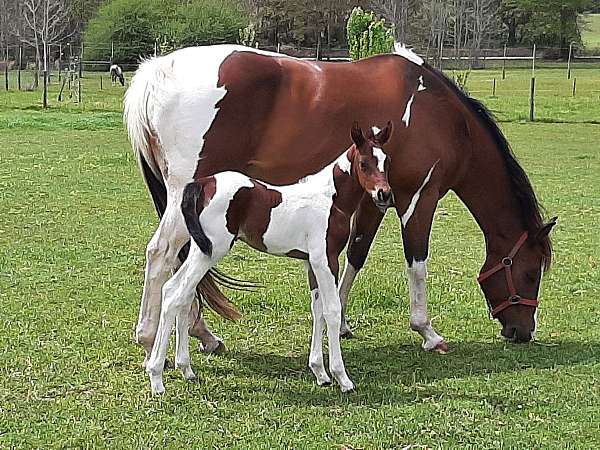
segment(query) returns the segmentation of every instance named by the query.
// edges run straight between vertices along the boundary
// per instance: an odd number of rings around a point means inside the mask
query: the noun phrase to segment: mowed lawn
[[[198,382],[184,382],[178,370],[165,371],[166,397],[153,399],[141,364],[143,351],[132,342],[143,278],[144,248],[158,223],[121,124],[121,88],[106,86],[98,92],[98,78],[86,76],[85,105],[56,104],[54,87],[51,110],[39,110],[39,93],[0,93],[0,448],[112,447],[117,448],[401,448],[405,446],[493,448],[592,448],[600,446],[600,232],[600,136],[598,94],[589,70],[589,94],[569,99],[568,81],[549,69],[538,75],[551,86],[567,86],[544,95],[539,104],[541,114],[567,123],[529,123],[518,121],[527,109],[527,98],[510,91],[511,78],[515,92],[527,85],[527,73],[511,72],[495,100],[485,90],[498,71],[474,72],[470,88],[506,121],[501,124],[548,212],[561,218],[553,233],[555,252],[554,266],[544,279],[537,343],[513,345],[498,337],[499,325],[488,320],[484,299],[474,278],[484,258],[484,240],[474,221],[455,196],[448,194],[437,211],[431,244],[430,275],[430,311],[436,328],[448,339],[454,351],[445,356],[421,352],[418,337],[408,329],[408,296],[398,218],[390,212],[351,295],[350,319],[357,337],[343,342],[345,361],[358,391],[344,396],[337,387],[318,388],[307,366],[310,320],[309,296],[301,263],[289,259],[268,257],[239,245],[221,267],[229,274],[261,282],[267,287],[255,293],[231,293],[245,317],[238,323],[228,323],[209,313],[209,323],[230,348],[224,356],[206,356],[193,347],[192,356]]]
[[[580,16],[580,21],[583,25],[582,35],[582,39],[583,43],[587,49],[600,49],[600,14],[585,14]]]

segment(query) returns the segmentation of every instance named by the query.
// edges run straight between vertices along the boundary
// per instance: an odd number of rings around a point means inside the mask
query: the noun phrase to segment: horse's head
[[[375,133],[374,129],[369,129],[366,137],[355,121],[352,128],[351,135],[357,152],[353,152],[352,167],[353,172],[364,191],[370,194],[377,207],[382,211],[393,205],[393,196],[391,188],[388,182],[387,172],[388,172],[390,158],[383,152],[382,147],[389,139],[391,135],[393,127],[392,122],[388,122],[385,128]]]
[[[502,326],[501,334],[507,339],[517,342],[528,342],[534,337],[536,329],[536,320],[539,290],[543,273],[549,266],[551,253],[549,234],[556,222],[557,218],[553,218],[549,223],[543,225],[536,233],[523,233],[506,254],[501,254],[496,251],[490,251],[478,279],[488,303],[491,317],[499,320]]]

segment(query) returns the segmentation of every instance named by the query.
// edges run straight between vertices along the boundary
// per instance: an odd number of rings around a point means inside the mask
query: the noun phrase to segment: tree
[[[228,0],[113,0],[101,5],[97,15],[90,21],[85,33],[86,55],[92,59],[109,61],[113,57],[114,62],[124,63],[135,62],[142,56],[152,54],[156,44],[160,44],[161,48],[170,49],[193,45],[202,45],[228,42],[235,43],[239,36],[239,29],[245,27],[249,22],[236,3]],[[114,44],[114,54],[112,54],[111,44]]]
[[[356,7],[352,11],[347,23],[347,29],[348,43],[350,55],[353,60],[361,59],[373,55],[384,53],[388,53],[392,50],[394,42],[394,26],[387,26],[384,19],[380,19],[372,12],[365,12],[361,7]]]
[[[47,107],[48,62],[48,46],[58,42],[68,35],[68,29],[70,13],[69,6],[66,0],[23,0],[23,9],[24,27],[20,36],[20,40],[27,43],[35,48],[36,54],[36,75],[34,79],[34,88],[37,88],[39,81],[39,70],[43,59],[44,88],[43,91],[43,108]]]

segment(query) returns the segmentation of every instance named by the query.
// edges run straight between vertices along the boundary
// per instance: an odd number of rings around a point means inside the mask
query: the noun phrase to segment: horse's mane
[[[510,145],[501,131],[493,114],[482,102],[466,94],[454,81],[438,70],[424,62],[423,67],[430,71],[454,93],[477,118],[480,124],[487,130],[494,141],[499,152],[504,162],[511,188],[519,207],[522,224],[532,237],[536,234],[544,224],[542,210],[529,179],[527,175],[519,163]],[[542,237],[540,243],[546,260],[545,267],[549,269],[552,253],[551,238],[547,235]]]

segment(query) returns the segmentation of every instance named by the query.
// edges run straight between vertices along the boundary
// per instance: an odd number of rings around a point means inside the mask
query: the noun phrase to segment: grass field
[[[589,49],[596,49],[600,48],[600,14],[586,14],[581,16],[581,20],[583,24],[582,36],[582,40],[585,47]]]
[[[489,98],[494,71],[473,72],[469,89],[494,109],[549,214],[561,217],[553,234],[556,255],[552,271],[544,279],[537,344],[513,345],[498,338],[499,325],[488,320],[483,298],[475,279],[484,255],[483,237],[464,207],[451,194],[444,199],[435,218],[430,265],[430,310],[437,328],[450,342],[454,351],[445,357],[421,352],[416,335],[408,330],[408,299],[398,220],[391,212],[380,231],[365,270],[354,287],[350,315],[357,338],[343,342],[345,361],[358,392],[343,396],[337,388],[317,388],[306,365],[310,327],[309,295],[300,262],[271,258],[239,246],[221,267],[229,273],[264,283],[268,288],[256,293],[232,294],[246,318],[234,325],[209,315],[209,323],[228,343],[229,353],[215,358],[191,351],[198,382],[186,384],[175,370],[166,371],[167,397],[151,398],[146,374],[140,367],[143,352],[132,343],[143,277],[144,249],[157,221],[121,125],[122,89],[108,86],[100,93],[97,77],[85,77],[84,104],[56,104],[54,86],[50,110],[39,109],[39,93],[0,93],[0,448],[71,448],[94,447],[135,448],[401,448],[407,445],[450,448],[592,448],[600,446],[600,233],[600,137],[599,76],[595,70],[578,73],[581,94],[572,99],[564,71],[543,70],[539,74],[539,123],[525,123],[529,71],[513,71],[499,86],[497,98]]]

